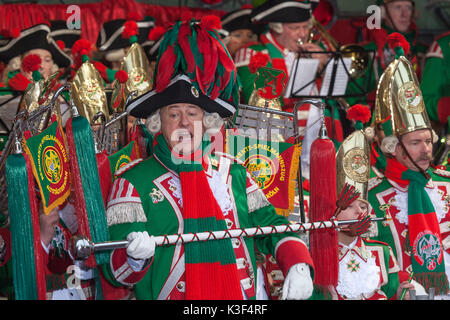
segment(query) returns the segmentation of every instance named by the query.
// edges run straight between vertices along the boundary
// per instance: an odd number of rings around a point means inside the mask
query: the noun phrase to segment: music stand
[[[315,77],[309,81],[302,87],[295,90],[291,93],[290,98],[297,98],[301,99],[310,98],[315,98],[322,99],[329,108],[333,117],[334,113],[334,105],[328,105],[329,101],[341,98],[362,97],[366,96],[371,89],[370,86],[370,82],[373,72],[373,63],[376,52],[372,50],[362,49],[368,54],[369,60],[367,66],[369,73],[365,72],[361,77],[364,77],[362,85],[361,85],[352,77],[349,69],[344,60],[344,54],[347,55],[352,52],[357,52],[349,50],[341,51],[340,47],[335,51],[311,51],[307,52],[308,55],[315,54],[325,54],[330,57],[324,67],[318,72],[317,72]],[[314,83],[320,78],[322,77],[329,67],[331,67],[331,73],[329,76],[328,88],[327,92],[319,92],[319,94],[315,95],[300,94],[302,90]],[[347,81],[346,88],[343,93],[335,93],[336,78],[338,69],[341,65],[343,67],[339,69],[344,72],[348,80]],[[297,68],[300,57],[294,63],[290,77],[297,78],[297,73],[302,71]],[[345,92],[347,90],[349,83],[352,83],[356,89],[356,92],[352,93]],[[332,137],[335,137],[335,130],[334,121],[331,121],[332,129]],[[292,81],[292,85],[294,85],[294,81]]]

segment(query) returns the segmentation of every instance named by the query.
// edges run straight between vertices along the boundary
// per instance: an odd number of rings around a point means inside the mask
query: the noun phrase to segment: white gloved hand
[[[147,231],[142,232],[131,232],[127,237],[127,241],[129,241],[129,244],[127,248],[127,255],[134,259],[139,260],[145,260],[150,258],[154,255],[155,251],[155,242],[153,236],[148,235]]]
[[[310,274],[310,270],[308,265],[304,263],[299,263],[292,266],[289,270],[284,281],[282,293],[282,300],[303,300],[308,299],[312,295],[313,289],[313,282]]]

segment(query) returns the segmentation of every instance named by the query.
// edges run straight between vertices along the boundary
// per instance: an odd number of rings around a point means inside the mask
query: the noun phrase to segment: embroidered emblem
[[[359,262],[355,260],[354,254],[355,253],[351,252],[350,257],[350,259],[347,264],[347,269],[352,272],[357,272],[360,268],[360,264]]]
[[[344,156],[343,162],[343,166],[345,174],[353,180],[363,183],[369,181],[369,169],[370,169],[368,157],[365,154],[363,148],[353,148],[347,152]]]
[[[196,98],[199,98],[199,93],[197,89],[193,86],[191,87],[191,91],[192,95]]]
[[[153,188],[151,193],[149,195],[151,198],[153,203],[155,204],[164,200],[164,196],[161,191],[155,188]]]
[[[414,82],[405,82],[399,90],[399,94],[398,94],[400,105],[402,108],[411,113],[417,114],[423,112],[425,106],[421,97],[421,91]]]
[[[436,268],[437,264],[442,262],[442,254],[438,236],[427,230],[427,231],[419,233],[414,241],[413,250],[414,257],[420,265],[425,265],[428,270],[432,271]]]

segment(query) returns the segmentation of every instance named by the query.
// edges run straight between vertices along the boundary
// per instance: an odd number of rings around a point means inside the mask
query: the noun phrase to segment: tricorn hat
[[[318,1],[310,0],[297,1],[281,0],[267,0],[267,1],[253,9],[251,20],[256,23],[271,23],[269,22],[280,23],[301,22],[308,21],[312,16],[312,12],[318,6]]]
[[[73,63],[72,59],[60,49],[56,42],[51,36],[51,30],[49,26],[45,24],[39,24],[21,31],[20,36],[10,39],[7,43],[0,47],[0,60],[8,61],[12,58],[23,54],[34,49],[44,49],[50,52],[55,63],[60,67],[68,67]]]

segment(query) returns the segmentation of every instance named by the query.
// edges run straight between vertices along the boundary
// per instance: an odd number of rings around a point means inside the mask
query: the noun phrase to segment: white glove
[[[127,255],[134,259],[139,260],[145,260],[150,258],[154,255],[155,251],[155,242],[153,236],[148,235],[147,231],[142,232],[131,232],[127,237],[127,241],[129,241],[129,244],[127,248]]]
[[[308,298],[312,295],[313,289],[313,282],[311,278],[309,266],[304,263],[299,263],[292,266],[289,270],[284,281],[282,293],[282,300],[304,300]]]

